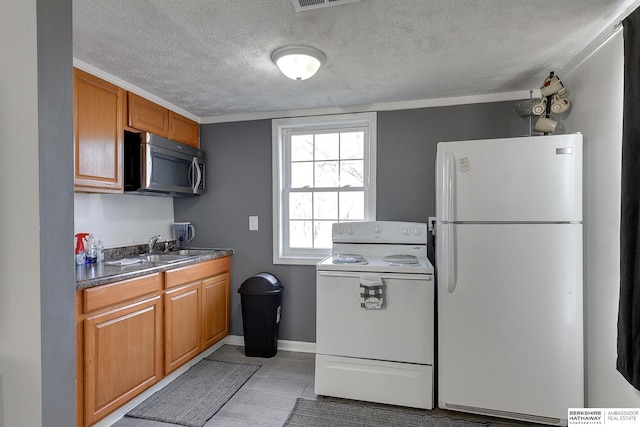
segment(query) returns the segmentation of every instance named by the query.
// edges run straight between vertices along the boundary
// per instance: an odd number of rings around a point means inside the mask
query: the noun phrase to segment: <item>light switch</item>
[[[251,231],[255,231],[259,229],[258,224],[258,216],[249,216],[249,230]]]

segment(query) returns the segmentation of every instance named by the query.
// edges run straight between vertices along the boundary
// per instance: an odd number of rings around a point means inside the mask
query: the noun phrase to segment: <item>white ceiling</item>
[[[640,3],[635,0],[369,0],[297,12],[290,0],[73,0],[73,56],[79,61],[124,81],[184,110],[204,122],[221,117],[296,110],[369,105],[382,103],[492,94],[537,89],[552,69],[561,77],[612,32],[617,24]],[[280,47],[295,44],[314,46],[326,54],[326,63],[314,77],[304,81],[293,81],[281,74],[271,60],[271,52]]]

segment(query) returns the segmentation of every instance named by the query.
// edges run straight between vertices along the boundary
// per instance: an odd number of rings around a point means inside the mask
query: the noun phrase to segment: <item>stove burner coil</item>
[[[401,255],[394,255],[384,256],[383,260],[390,263],[390,265],[395,266],[410,265],[414,265],[419,264],[418,258],[413,255],[399,254]]]
[[[332,262],[335,264],[368,264],[367,260],[361,255],[355,254],[348,254],[334,253],[332,256]]]

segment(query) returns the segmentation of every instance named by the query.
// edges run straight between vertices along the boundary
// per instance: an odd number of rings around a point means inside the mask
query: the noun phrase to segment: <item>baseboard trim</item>
[[[278,340],[278,349],[285,351],[291,351],[309,353],[316,353],[316,343],[296,341],[282,340]],[[236,335],[230,335],[221,341],[225,344],[240,346],[244,346],[244,337]]]

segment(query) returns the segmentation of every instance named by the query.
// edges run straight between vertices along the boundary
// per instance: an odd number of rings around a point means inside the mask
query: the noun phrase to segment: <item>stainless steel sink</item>
[[[140,256],[144,261],[152,263],[168,263],[177,262],[188,258],[189,256],[178,254],[145,254]]]
[[[214,249],[181,249],[183,250],[179,250],[171,251],[170,254],[176,254],[182,256],[196,256],[209,254],[215,251]]]

